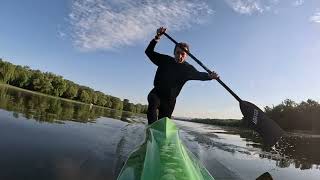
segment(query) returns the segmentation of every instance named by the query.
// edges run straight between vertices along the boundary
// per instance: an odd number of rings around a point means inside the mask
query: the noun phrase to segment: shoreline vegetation
[[[249,128],[244,125],[242,119],[208,119],[210,118],[202,119],[195,118],[193,119],[175,118],[174,119],[174,120],[190,122],[205,124],[213,125],[218,126],[234,128],[239,128],[244,130],[249,129]],[[287,130],[285,131],[286,135],[293,137],[294,136],[298,137],[313,138],[320,138],[320,133],[315,132],[311,130]]]
[[[29,90],[28,89],[24,89],[19,87],[13,86],[9,84],[5,84],[0,82],[0,86],[3,86],[13,89],[20,91],[22,91],[28,93],[34,94],[36,95],[43,96],[51,98],[60,99],[64,101],[75,103],[86,105],[89,105],[90,107],[90,104],[79,101],[74,100],[70,99],[68,99],[60,97],[53,96],[51,95],[38,92]],[[100,106],[99,106],[97,107],[102,107]],[[94,106],[96,106],[95,104]]]
[[[74,102],[78,102],[91,105],[90,104],[102,107],[111,108],[109,109],[128,111],[128,112],[146,114],[147,110],[147,105],[130,103],[128,99],[121,100],[120,98],[97,91],[89,87],[77,84],[69,80],[64,79],[62,76],[56,75],[50,72],[42,72],[39,70],[35,70],[31,69],[27,66],[14,65],[14,64],[4,61],[0,57],[0,84],[7,84],[24,90],[28,90],[34,93],[39,93],[42,95],[46,95],[54,97],[62,98]]]
[[[82,102],[64,99],[65,98],[56,97],[15,87],[7,84],[0,84],[0,110],[4,109],[5,110],[13,113],[12,115],[16,118],[24,117],[29,120],[30,119],[41,122],[52,123],[56,123],[60,124],[65,122],[62,121],[74,121],[82,123],[90,123],[95,122],[98,118],[103,117],[121,120],[127,122],[143,122],[138,119],[132,117],[143,117],[146,115],[142,114],[134,113],[122,110],[116,110],[105,107],[87,104]]]
[[[147,114],[147,105],[129,103],[131,102],[127,99],[121,100],[120,98],[105,94],[99,91],[96,91],[91,88],[77,84],[58,75],[48,72],[42,72],[38,70],[33,70],[26,66],[15,65],[5,61],[0,58],[0,84],[5,84],[13,88],[41,95],[57,98],[72,102],[87,104],[91,106],[103,107],[116,110],[142,114]],[[318,102],[311,99],[297,103],[289,99],[287,99],[278,105],[270,107],[266,106],[263,111],[272,119],[279,124],[281,128],[288,132],[312,132],[309,134],[320,134],[320,105]],[[244,124],[246,124],[244,119],[202,119],[198,118],[194,119],[174,118],[180,120],[221,126],[240,127],[245,127]]]
[[[316,101],[309,99],[306,101],[302,101],[301,103],[297,103],[289,99],[287,99],[278,105],[271,107],[267,106],[263,109],[267,116],[274,120],[279,126],[289,134],[293,136],[298,136],[300,135],[312,137],[320,137],[320,104]],[[176,118],[177,120],[208,124],[221,126],[238,127],[245,127],[246,121],[244,118],[240,119],[212,119],[208,118],[204,119],[200,119],[196,118],[194,119]]]

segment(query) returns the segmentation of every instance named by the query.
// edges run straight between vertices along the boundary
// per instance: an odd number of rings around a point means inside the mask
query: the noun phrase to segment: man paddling
[[[158,66],[154,81],[154,88],[150,92],[148,96],[148,113],[147,111],[148,124],[150,124],[161,118],[166,117],[171,118],[175,105],[177,96],[178,96],[184,84],[189,80],[200,80],[204,81],[208,80],[217,79],[220,77],[214,72],[210,73],[197,71],[193,66],[186,62],[187,54],[182,48],[189,51],[189,46],[185,43],[180,43],[174,47],[174,53],[174,57],[173,57],[155,52],[154,49],[157,43],[160,39],[163,34],[167,29],[161,26],[157,31],[155,38],[151,40],[150,44],[148,46],[145,51],[146,54],[153,63]],[[157,110],[159,111],[159,115],[157,115]]]

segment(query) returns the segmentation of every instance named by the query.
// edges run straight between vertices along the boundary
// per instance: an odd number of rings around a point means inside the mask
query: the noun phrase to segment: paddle
[[[247,101],[244,101],[237,96],[219,77],[217,80],[235,99],[239,102],[241,111],[244,117],[247,122],[247,125],[252,128],[260,134],[265,144],[269,146],[273,146],[280,138],[283,134],[284,131],[280,128],[278,124],[276,123],[271,119],[266,116],[264,112],[255,105]],[[184,50],[184,51],[204,69],[209,73],[213,72],[210,70],[199,60],[184,48],[182,47],[180,48]],[[178,45],[177,41],[176,41],[166,33],[163,33],[164,35],[177,45]]]
[[[258,180],[273,180],[273,179],[270,173],[268,172],[266,172],[264,173],[257,178],[255,179]]]

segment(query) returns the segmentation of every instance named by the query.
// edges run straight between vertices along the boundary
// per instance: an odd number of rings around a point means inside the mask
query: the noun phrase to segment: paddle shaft
[[[234,93],[219,77],[217,80],[231,95],[240,103],[243,101],[239,98],[239,96]],[[204,64],[188,51],[184,48],[180,48],[183,50],[197,63],[204,69],[209,73],[212,73],[212,71],[207,68]],[[174,43],[177,45],[178,45],[178,42],[173,39],[173,38],[168,35],[169,34],[164,33],[164,35],[168,38]]]

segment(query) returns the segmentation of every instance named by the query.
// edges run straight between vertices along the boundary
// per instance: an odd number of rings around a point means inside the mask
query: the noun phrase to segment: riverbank
[[[7,84],[0,83],[0,86],[2,86],[17,90],[25,92],[30,93],[37,95],[43,96],[51,98],[59,99],[64,101],[73,102],[71,103],[76,103],[84,105],[89,105],[89,106],[91,105],[83,102],[78,101],[65,98],[54,96],[38,92],[29,90],[14,86]],[[98,107],[107,108],[105,107],[99,106],[97,105],[92,105]]]
[[[217,126],[230,127],[245,128],[241,130],[247,129],[243,124],[242,126],[242,121],[238,119],[189,119],[175,118],[175,120],[182,121],[198,123],[204,124],[208,124]],[[315,133],[310,131],[303,131],[296,130],[292,131],[285,131],[286,136],[294,137],[313,138],[320,138],[320,134]]]
[[[90,104],[75,100],[73,100],[65,98],[54,96],[46,94],[39,92],[29,90],[14,86],[8,84],[0,83],[0,86],[5,87],[6,87],[19,91],[27,93],[31,93],[32,94],[41,96],[45,97],[58,99],[67,102],[74,103],[82,105],[90,106],[91,108],[94,107],[99,108],[103,108],[107,109],[116,110],[114,109],[102,106]],[[135,114],[143,116],[146,116],[146,114],[130,112],[131,111],[119,110],[121,111]],[[117,111],[119,111],[118,109]]]

